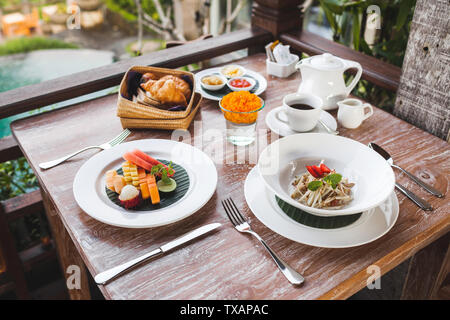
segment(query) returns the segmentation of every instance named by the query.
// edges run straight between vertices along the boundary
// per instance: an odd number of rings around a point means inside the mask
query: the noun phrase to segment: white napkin
[[[290,54],[289,45],[283,46],[282,44],[278,44],[273,50],[273,54],[277,63],[282,64],[289,64],[293,62],[295,58],[294,56]]]

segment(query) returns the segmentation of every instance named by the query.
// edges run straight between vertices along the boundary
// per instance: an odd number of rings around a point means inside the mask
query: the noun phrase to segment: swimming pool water
[[[85,49],[53,49],[51,50],[39,50],[24,54],[19,54],[8,56],[0,57],[0,92],[2,92],[24,86],[37,83],[82,71],[110,64],[114,59],[114,53],[109,51],[104,51]],[[38,110],[24,113],[0,120],[0,138],[10,134],[10,129],[9,124],[15,119],[25,117],[29,115],[41,112],[103,95],[111,90],[105,90],[43,108]]]

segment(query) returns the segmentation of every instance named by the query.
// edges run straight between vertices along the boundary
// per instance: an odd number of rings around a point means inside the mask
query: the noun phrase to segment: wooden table
[[[122,129],[115,113],[117,95],[105,97],[17,121],[12,124],[13,133],[39,180],[62,264],[71,289],[71,298],[89,298],[88,279],[85,268],[93,275],[138,256],[198,226],[213,222],[220,222],[224,225],[217,231],[136,269],[100,289],[106,299],[308,299],[347,298],[364,287],[368,277],[367,266],[378,265],[384,274],[434,241],[412,264],[409,279],[414,281],[414,274],[422,275],[422,268],[428,272],[420,283],[411,282],[411,292],[433,291],[436,278],[445,276],[442,266],[448,246],[448,234],[450,222],[448,197],[439,199],[427,193],[406,177],[396,172],[398,181],[431,203],[436,210],[429,212],[423,211],[397,191],[400,207],[399,218],[392,230],[380,239],[369,244],[349,249],[327,249],[308,246],[291,241],[273,232],[256,219],[245,203],[243,192],[244,181],[249,171],[254,165],[254,159],[238,161],[245,150],[227,144],[222,162],[216,164],[219,177],[216,193],[203,209],[183,221],[167,226],[142,230],[118,228],[96,221],[82,211],[75,202],[72,190],[73,179],[79,167],[97,151],[88,151],[62,165],[46,171],[39,170],[38,163],[60,156],[87,145],[99,144],[118,134]],[[396,163],[448,194],[450,173],[450,149],[447,143],[375,107],[375,113],[359,129],[349,130],[339,128],[342,135],[366,144],[371,141],[382,145],[394,156]],[[220,203],[221,198],[232,196],[244,213],[249,217],[254,228],[282,258],[306,277],[305,285],[295,288],[289,284],[257,241],[236,231],[228,220]],[[268,89],[262,96],[267,103],[257,122],[258,132],[274,140],[265,124],[264,118],[268,111],[280,105],[284,95],[296,91],[301,77],[298,73],[284,80],[266,75],[264,54],[256,54],[238,62],[246,67],[262,73],[268,79]],[[225,129],[225,121],[216,102],[204,100],[201,109],[189,131],[192,136],[191,143],[210,154],[218,142],[202,140],[200,129]],[[134,131],[127,141],[146,138],[159,138],[170,139],[172,132],[153,130]],[[72,265],[80,266],[81,284],[75,280],[77,268]],[[426,268],[421,261],[427,261]]]

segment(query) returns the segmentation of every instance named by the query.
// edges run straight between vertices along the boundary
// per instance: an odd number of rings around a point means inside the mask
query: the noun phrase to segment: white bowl
[[[395,180],[394,172],[385,159],[368,147],[358,142],[344,137],[320,133],[303,133],[289,136],[276,141],[264,149],[259,158],[258,167],[266,186],[284,201],[307,212],[321,216],[347,215],[362,212],[376,207],[386,200],[394,190]],[[325,209],[313,208],[300,203],[290,197],[293,188],[291,184],[295,177],[307,172],[305,165],[318,165],[322,159],[330,169],[334,169],[350,182],[356,183],[352,190],[353,200],[341,209]]]
[[[206,89],[209,90],[213,91],[217,91],[221,89],[227,84],[227,80],[228,80],[225,76],[217,74],[210,74],[203,76],[200,80],[201,86]],[[220,78],[222,80],[222,84],[218,85],[211,85],[203,83],[203,79],[210,76],[216,76]]]
[[[228,80],[227,85],[232,91],[251,91],[254,87],[256,84],[256,80],[248,77],[235,77]],[[236,87],[231,85],[231,82],[239,79],[243,79],[247,80],[250,84],[250,86],[246,87]]]
[[[241,77],[245,75],[246,71],[247,70],[243,67],[239,65],[233,64],[229,65],[227,65],[223,66],[220,70],[221,75],[222,75],[229,79],[237,77]],[[237,68],[241,70],[241,74],[236,76],[231,77],[225,74],[224,72],[225,68],[229,67],[231,66]]]

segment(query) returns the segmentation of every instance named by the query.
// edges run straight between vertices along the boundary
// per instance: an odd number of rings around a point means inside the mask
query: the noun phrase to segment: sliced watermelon
[[[160,162],[159,161],[155,159],[138,149],[135,149],[131,152],[134,154],[138,157],[154,165],[160,164]]]
[[[136,149],[131,152],[131,153],[135,155],[137,157],[153,165],[155,165],[162,164],[163,166],[164,167],[168,169],[168,167],[164,164],[150,156],[138,149]],[[175,174],[175,170],[171,169],[173,170],[172,174],[168,174],[169,177],[171,177]]]
[[[124,159],[133,163],[139,167],[143,168],[149,171],[151,171],[151,169],[153,165],[150,163],[136,156],[134,153],[130,152],[126,152],[123,156]]]

